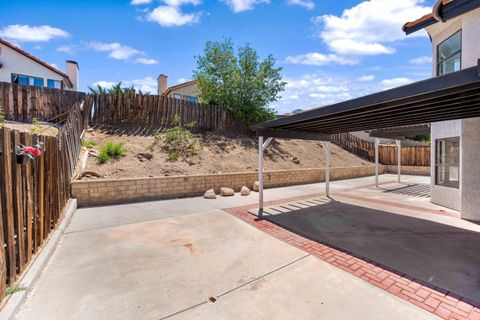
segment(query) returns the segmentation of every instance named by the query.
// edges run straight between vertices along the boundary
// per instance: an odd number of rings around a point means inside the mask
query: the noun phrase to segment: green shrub
[[[191,123],[184,126],[181,125],[181,120],[180,116],[176,115],[173,120],[174,127],[168,129],[163,132],[157,131],[154,135],[154,141],[150,147],[150,150],[153,151],[155,146],[156,146],[163,142],[162,150],[167,153],[168,159],[172,161],[176,161],[181,157],[196,156],[203,146],[195,139],[189,130],[195,126],[195,123]]]
[[[101,147],[98,158],[98,163],[103,164],[107,162],[112,159],[117,159],[126,155],[126,151],[123,142],[114,143],[111,141],[109,141]]]
[[[10,286],[6,288],[5,293],[8,296],[12,295],[17,292],[24,291],[26,291],[28,288],[23,285],[17,285]]]
[[[81,140],[81,143],[82,147],[89,148],[91,148],[97,145],[97,143],[95,141],[87,139],[85,139],[85,138]]]
[[[0,128],[3,128],[5,125],[5,121],[6,121],[5,117],[5,113],[4,113],[2,108],[0,108]]]
[[[33,118],[32,121],[33,127],[29,130],[31,134],[37,135],[41,135],[45,133],[46,128],[42,127],[40,122],[38,118]]]

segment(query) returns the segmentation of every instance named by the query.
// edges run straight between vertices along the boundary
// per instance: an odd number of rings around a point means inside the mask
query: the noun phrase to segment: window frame
[[[173,98],[179,100],[183,100],[183,96],[182,95],[177,93],[173,93],[172,96]]]
[[[11,73],[11,83],[22,85],[25,85],[39,87],[44,87],[45,85],[45,80],[44,78],[26,75],[25,74]],[[22,84],[19,81],[20,78],[26,78],[26,83]],[[41,80],[41,86],[36,86],[35,83],[36,80]],[[13,82],[16,80],[18,82]]]
[[[49,88],[56,89],[61,89],[62,87],[62,81],[60,80],[51,79],[47,79],[47,87]],[[49,82],[53,82],[54,84],[54,86],[53,87],[49,86]],[[58,83],[58,88],[56,86],[55,88],[55,83]]]
[[[436,72],[437,76],[441,76],[449,73],[445,73],[441,75],[440,74],[440,65],[457,54],[460,53],[460,71],[462,68],[462,55],[463,39],[462,35],[463,35],[462,29],[459,29],[441,42],[437,45],[436,50]],[[440,56],[439,52],[440,50],[440,46],[457,34],[460,33],[460,49],[454,52],[444,59],[440,61]]]
[[[461,143],[460,145],[461,140],[460,136],[454,136],[452,137],[447,137],[443,138],[435,139],[435,152],[434,157],[435,178],[435,185],[438,186],[453,188],[459,189],[460,181],[460,153]],[[449,140],[453,140],[458,143],[458,159],[456,159],[456,162],[444,163],[440,162],[439,151],[439,144],[442,140],[446,142]],[[447,168],[448,169],[451,167],[458,167],[458,181],[450,181],[439,183],[439,167]],[[447,171],[450,172],[450,170]]]

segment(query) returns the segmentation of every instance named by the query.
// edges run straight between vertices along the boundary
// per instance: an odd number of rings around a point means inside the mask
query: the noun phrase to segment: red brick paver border
[[[423,285],[414,279],[409,279],[406,275],[388,270],[372,261],[366,261],[326,245],[312,241],[289,231],[266,220],[256,221],[256,217],[247,211],[257,206],[250,205],[223,210],[247,223],[289,244],[313,255],[322,260],[362,279],[373,285],[426,310],[444,319],[461,320],[480,320],[480,309],[460,299],[453,296],[439,288],[433,288]],[[300,200],[307,197],[302,196],[265,203],[271,205]],[[313,197],[309,194],[308,198]]]

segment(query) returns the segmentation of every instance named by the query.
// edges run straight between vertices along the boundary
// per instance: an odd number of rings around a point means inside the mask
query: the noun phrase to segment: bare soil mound
[[[181,157],[176,161],[169,160],[167,154],[162,149],[162,142],[153,149],[150,148],[155,138],[151,135],[125,135],[97,130],[86,132],[85,140],[95,142],[95,146],[90,147],[90,154],[86,170],[97,173],[103,178],[152,177],[162,176],[204,174],[255,171],[258,166],[257,139],[245,136],[230,137],[214,133],[194,134],[194,138],[203,146],[196,156]],[[325,153],[321,142],[296,140],[274,139],[265,152],[265,170],[273,170],[311,168],[323,168],[325,164]],[[369,165],[370,163],[351,154],[332,144],[331,149],[331,167],[344,167]],[[101,146],[108,141],[117,142],[123,142],[126,150],[126,156],[108,162],[104,164],[99,164],[96,157]]]

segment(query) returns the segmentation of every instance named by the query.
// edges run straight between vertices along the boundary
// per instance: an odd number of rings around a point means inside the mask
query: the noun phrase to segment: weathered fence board
[[[70,197],[70,182],[76,166],[81,146],[81,136],[88,122],[93,100],[87,98],[81,103],[75,103],[65,118],[58,121],[63,124],[60,128],[57,136],[38,136],[25,132],[21,132],[7,128],[0,128],[0,243],[4,244],[0,248],[0,302],[4,295],[6,286],[14,283],[20,273],[25,270],[34,255],[57,225],[61,218],[62,212]],[[41,156],[28,161],[24,164],[17,164],[17,147],[21,144],[28,146],[36,144],[41,141],[43,151]]]
[[[338,134],[332,135],[332,142],[333,142],[349,152],[369,161],[374,161],[374,143],[363,140],[349,133]],[[411,146],[407,147],[401,147],[401,164],[407,166],[430,166],[430,146]],[[397,165],[397,147],[390,145],[379,145],[379,163],[387,165]]]
[[[180,116],[182,125],[189,124],[193,124],[193,127],[200,130],[214,130],[227,131],[238,133],[247,133],[251,131],[247,126],[235,119],[231,113],[227,109],[223,107],[205,104],[195,103],[170,97],[155,95],[144,95],[129,93],[117,95],[105,94],[87,97],[95,100],[93,109],[92,120],[92,125],[109,126],[127,125],[134,126],[139,126],[159,128],[166,128],[172,126],[174,119],[176,115]]]
[[[37,118],[42,121],[47,121],[59,115],[67,112],[72,108],[74,104],[80,101],[85,97],[85,93],[81,92],[61,90],[43,87],[38,87],[21,85],[4,82],[0,82],[0,107],[3,111],[7,120],[11,120],[23,122],[31,122],[33,118]]]

